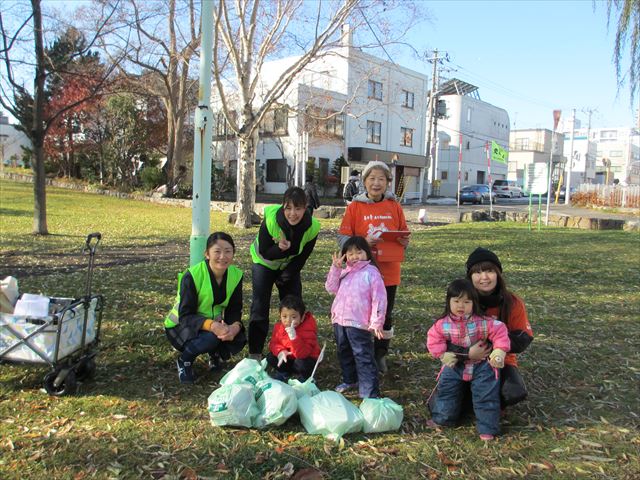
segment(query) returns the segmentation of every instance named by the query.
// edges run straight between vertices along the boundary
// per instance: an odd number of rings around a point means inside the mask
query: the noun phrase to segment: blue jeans
[[[376,398],[380,396],[377,365],[375,361],[372,334],[367,331],[353,327],[345,327],[334,323],[334,332],[337,348],[337,353],[342,372],[343,382],[350,384],[359,383],[359,397],[364,398]]]
[[[474,366],[473,377],[470,383],[474,413],[475,413],[477,430],[481,434],[497,435],[500,431],[499,423],[500,417],[500,380],[496,376],[494,370],[486,360]],[[437,387],[437,395],[432,410],[432,418],[435,423],[447,426],[454,426],[460,416],[464,389],[466,382],[462,380],[463,365],[457,365],[454,369],[445,366],[440,375]]]
[[[269,332],[269,313],[272,291],[274,283],[278,289],[279,299],[281,300],[288,295],[302,296],[302,286],[300,272],[286,272],[284,282],[282,279],[283,271],[277,270],[272,270],[259,264],[252,264],[252,302],[250,314],[250,319],[248,331],[249,341],[249,354],[261,354],[267,337]]]
[[[193,362],[200,354],[208,353],[213,355],[218,354],[224,360],[228,360],[232,355],[241,351],[244,347],[246,340],[244,332],[240,332],[232,341],[221,341],[214,333],[207,331],[200,331],[198,335],[185,343],[181,356],[182,360],[186,362]]]

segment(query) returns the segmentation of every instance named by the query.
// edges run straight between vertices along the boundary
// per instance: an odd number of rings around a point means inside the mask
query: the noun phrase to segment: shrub
[[[166,183],[165,175],[163,171],[156,167],[146,167],[141,170],[140,177],[144,190],[152,190],[165,183]]]

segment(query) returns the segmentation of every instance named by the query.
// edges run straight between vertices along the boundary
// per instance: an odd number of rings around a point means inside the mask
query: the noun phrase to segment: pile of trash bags
[[[303,383],[292,378],[286,383],[271,378],[266,371],[266,359],[261,362],[248,358],[242,360],[220,380],[221,387],[212,392],[208,399],[208,409],[211,422],[214,426],[240,426],[250,428],[265,428],[272,425],[281,425],[297,412],[302,424],[309,434],[319,434],[334,440],[338,440],[347,433],[363,432],[368,433],[399,430],[403,417],[403,408],[390,398],[364,399],[358,408],[340,393],[333,391],[320,391],[311,377]]]

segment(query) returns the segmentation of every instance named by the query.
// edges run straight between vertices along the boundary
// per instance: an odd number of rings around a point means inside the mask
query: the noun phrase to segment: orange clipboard
[[[380,237],[381,241],[376,244],[377,255],[376,260],[379,262],[402,262],[404,259],[404,255],[405,247],[398,242],[397,239],[406,237],[410,235],[410,231],[386,231],[381,233]]]

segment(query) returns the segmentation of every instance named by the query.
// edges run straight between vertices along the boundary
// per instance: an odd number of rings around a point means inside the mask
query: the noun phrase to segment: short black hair
[[[231,244],[234,254],[236,250],[235,244],[232,238],[228,233],[219,231],[220,232],[215,232],[210,235],[207,240],[206,246],[206,250],[208,250],[219,240],[223,240]]]
[[[301,297],[293,295],[287,295],[281,300],[279,309],[280,311],[284,308],[291,309],[296,311],[303,317],[306,311],[306,307]]]
[[[478,294],[471,281],[464,279],[455,279],[448,285],[446,293],[445,308],[443,316],[451,314],[450,303],[451,298],[458,298],[464,295],[473,302],[473,306],[472,313],[478,315],[480,314],[479,298]]]
[[[307,207],[307,197],[305,192],[301,187],[292,186],[287,189],[284,194],[282,206],[286,206],[288,202],[297,207]]]
[[[357,176],[361,173],[360,172],[356,170],[352,170],[351,172],[351,176]]]

